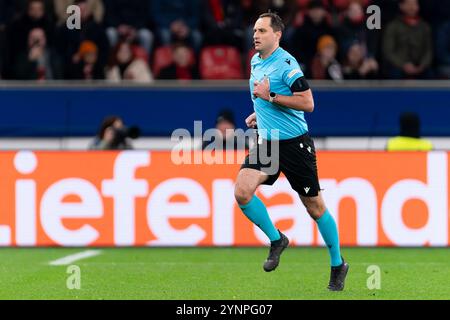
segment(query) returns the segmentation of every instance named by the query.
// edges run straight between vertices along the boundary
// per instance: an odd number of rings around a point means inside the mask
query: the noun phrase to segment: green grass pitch
[[[450,250],[445,248],[345,248],[341,251],[350,265],[345,291],[341,292],[328,292],[326,288],[329,275],[329,260],[326,248],[288,248],[283,255],[280,265],[276,271],[269,273],[263,272],[262,265],[268,253],[268,248],[116,248],[102,249],[99,255],[71,263],[80,267],[80,289],[67,289],[66,281],[71,275],[67,273],[68,266],[50,266],[48,262],[86,250],[78,248],[47,248],[31,249],[1,248],[0,253],[0,299],[125,299],[192,300],[203,299],[224,300],[243,299],[247,300],[302,299],[450,299]],[[367,279],[372,275],[366,272],[369,265],[377,265],[381,271],[381,290],[371,290],[367,289]]]

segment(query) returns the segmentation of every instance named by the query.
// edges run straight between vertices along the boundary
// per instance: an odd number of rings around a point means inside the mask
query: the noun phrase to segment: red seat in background
[[[200,57],[200,74],[202,79],[211,80],[243,79],[241,55],[239,51],[234,47],[230,46],[210,46],[202,49]]]
[[[157,76],[158,77],[161,70],[162,69],[170,65],[173,61],[172,53],[172,49],[171,46],[161,46],[163,47],[157,47],[154,53],[153,62],[152,67],[153,65],[153,73],[156,79]]]

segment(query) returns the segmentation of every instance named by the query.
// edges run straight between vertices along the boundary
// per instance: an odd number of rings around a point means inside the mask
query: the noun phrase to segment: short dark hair
[[[285,26],[282,20],[278,14],[274,12],[270,12],[269,10],[269,12],[261,14],[259,17],[260,18],[265,18],[267,17],[271,19],[271,25],[272,29],[276,32],[280,31],[283,32],[285,28]]]
[[[236,125],[233,112],[229,109],[224,109],[220,111],[216,119],[216,125],[223,121],[226,121],[230,123],[234,126],[236,126]]]

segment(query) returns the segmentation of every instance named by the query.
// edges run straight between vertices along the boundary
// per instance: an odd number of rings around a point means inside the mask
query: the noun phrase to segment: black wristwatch
[[[269,97],[269,102],[272,103],[274,102],[274,100],[277,96],[277,94],[273,92],[270,92]]]

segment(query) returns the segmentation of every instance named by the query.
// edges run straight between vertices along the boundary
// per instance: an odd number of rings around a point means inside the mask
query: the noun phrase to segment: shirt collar
[[[281,52],[282,48],[280,47],[279,47],[275,50],[274,51],[270,56],[265,59],[262,59],[258,53],[258,57],[261,62],[263,61],[266,61],[274,57],[275,57]]]

